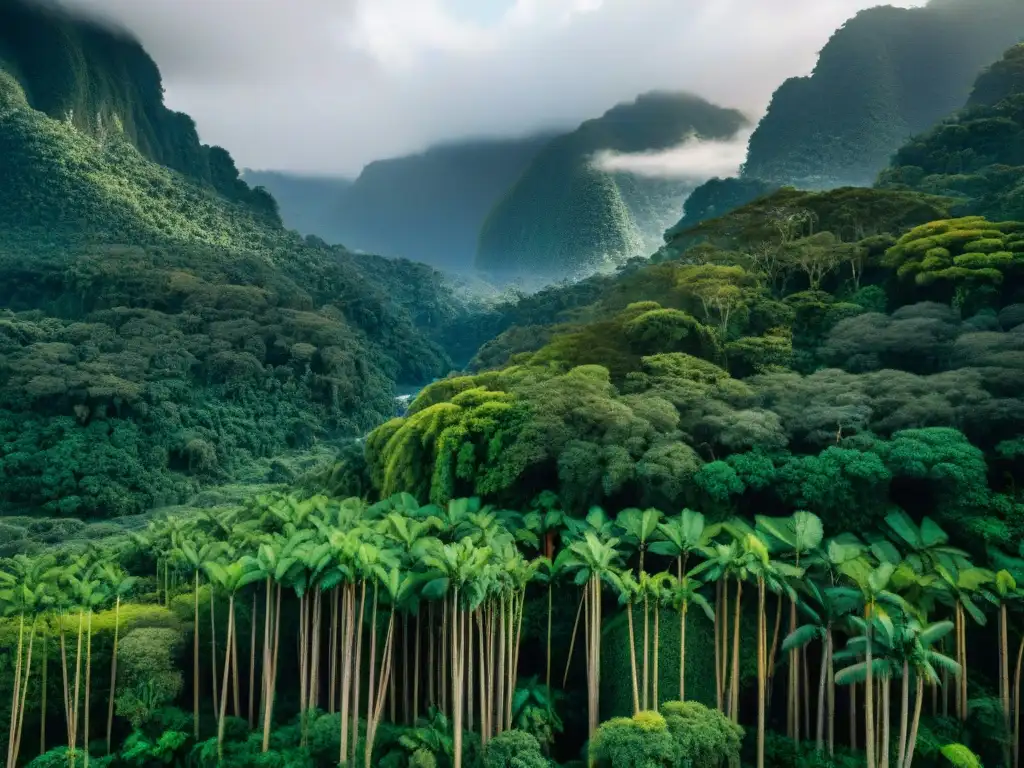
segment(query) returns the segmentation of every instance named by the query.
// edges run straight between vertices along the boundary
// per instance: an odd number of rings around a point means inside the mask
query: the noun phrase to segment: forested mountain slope
[[[889,168],[880,175],[878,183],[882,188],[909,189],[957,197],[961,201],[957,208],[961,213],[985,215],[994,219],[1024,219],[1024,43],[1011,49],[979,77],[966,107],[930,131],[912,139],[896,153]]]
[[[201,144],[193,118],[165,107],[160,70],[139,43],[126,34],[66,13],[53,3],[27,0],[1,0],[0,5],[0,72],[8,72],[19,84],[29,105],[51,117],[74,125],[76,129],[101,141],[108,135],[121,132],[144,157],[186,175],[198,184],[215,188],[220,195],[246,205],[269,217],[276,217],[276,209],[270,196],[241,183],[234,161],[225,149]]]
[[[520,138],[496,139],[470,139],[433,146],[424,152],[370,162],[354,180],[312,178],[276,172],[246,171],[245,176],[250,182],[266,186],[280,204],[282,218],[287,226],[360,251],[412,259],[459,273],[472,268],[479,232],[487,213],[556,133],[544,132]]]
[[[813,74],[788,80],[774,94],[770,107],[751,138],[743,176],[809,188],[835,187],[845,184],[869,184],[908,137],[922,132],[964,104],[979,72],[1024,36],[1024,5],[1016,0],[952,0],[915,9],[900,9],[884,6],[862,11],[836,32],[821,52]]]
[[[429,337],[443,325],[451,302],[439,274],[424,265],[355,254],[301,238],[281,227],[275,216],[146,157],[114,122],[100,132],[34,109],[17,76],[0,70],[0,469],[0,509],[23,507],[67,515],[115,515],[182,500],[206,483],[289,475],[285,467],[272,468],[271,458],[291,448],[306,448],[331,435],[358,435],[394,412],[393,382],[422,383],[447,370],[448,357]]]
[[[586,270],[605,259],[618,260],[648,252],[666,226],[674,220],[692,185],[680,180],[649,179],[626,173],[613,173],[594,167],[594,155],[601,150],[628,153],[662,150],[678,145],[688,137],[728,139],[746,125],[746,118],[736,110],[724,109],[689,94],[649,93],[632,102],[616,106],[601,117],[584,122],[575,132],[559,137],[546,146],[523,175],[492,210],[481,231],[476,266],[494,273],[524,273],[562,276]]]

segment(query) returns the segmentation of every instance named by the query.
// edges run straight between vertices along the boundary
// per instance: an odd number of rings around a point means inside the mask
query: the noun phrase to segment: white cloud
[[[858,10],[878,3],[871,0],[476,0],[495,12],[488,22],[476,14],[459,14],[452,0],[63,0],[67,4],[119,19],[140,38],[163,70],[169,104],[194,116],[204,140],[226,146],[242,166],[353,173],[372,159],[413,151],[436,141],[472,135],[515,135],[542,127],[572,125],[652,89],[690,90],[723,105],[758,114],[784,77],[807,73],[833,30]],[[895,4],[920,5],[924,0],[901,0]]]
[[[703,181],[716,176],[723,177],[735,175],[746,158],[749,131],[728,140],[703,140],[692,137],[678,145],[663,151],[636,153],[621,153],[607,150],[596,153],[592,162],[600,169],[615,172],[628,172],[647,177],[684,179],[692,181]]]

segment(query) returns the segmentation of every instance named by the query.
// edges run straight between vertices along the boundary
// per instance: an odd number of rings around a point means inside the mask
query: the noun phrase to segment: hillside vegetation
[[[119,515],[182,500],[207,483],[271,477],[270,457],[336,435],[357,435],[394,412],[392,382],[422,383],[445,371],[448,357],[428,336],[441,327],[451,307],[439,275],[423,265],[358,256],[289,234],[267,214],[148,159],[114,125],[101,136],[32,108],[18,80],[0,71],[0,151],[5,177],[0,189],[0,326],[0,431],[1,505],[69,515]]]
[[[241,182],[233,160],[223,148],[201,144],[194,121],[188,115],[170,110],[164,105],[161,75],[152,59],[135,39],[99,24],[66,14],[57,5],[26,0],[5,0],[0,5],[0,73],[6,72],[18,82],[30,107],[55,119],[65,121],[101,142],[110,133],[122,133],[144,157],[188,176],[193,182],[216,190],[219,195],[251,207],[266,216],[277,216],[271,197]]]
[[[897,152],[890,167],[880,175],[878,185],[885,188],[910,189],[957,197],[961,202],[957,209],[963,213],[983,215],[995,219],[1024,219],[1024,65],[1024,45],[1018,45],[979,77],[967,107],[926,133],[913,139]]]
[[[629,153],[669,149],[690,136],[723,139],[733,137],[747,122],[738,111],[721,108],[689,94],[652,93],[618,106],[547,145],[522,176],[491,211],[481,231],[476,267],[491,272],[544,274],[557,277],[585,271],[602,262],[620,260],[649,251],[652,233],[655,239],[674,220],[691,185],[599,170],[592,161],[599,150]]]
[[[978,73],[1024,36],[1024,6],[1014,0],[962,0],[914,9],[900,9],[884,6],[862,11],[836,32],[822,50],[812,75],[790,79],[777,89],[767,112],[752,136],[743,175],[775,183],[814,188],[871,184],[893,154],[912,135],[921,133],[966,103]]]

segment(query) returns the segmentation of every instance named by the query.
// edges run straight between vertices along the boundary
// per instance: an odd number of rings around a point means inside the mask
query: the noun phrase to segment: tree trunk
[[[552,586],[549,581],[548,588],[548,605],[547,628],[546,661],[546,675],[545,679],[549,694],[550,696],[551,688],[551,651],[552,629]]]
[[[905,761],[900,768],[911,768],[912,761],[916,744],[922,706],[923,694],[923,677],[918,676],[914,710],[913,721],[909,737]]]
[[[452,705],[453,715],[452,719],[453,729],[453,768],[462,768],[462,728],[463,724],[462,687],[462,666],[464,662],[462,643],[464,639],[461,627],[463,623],[462,613],[458,606],[458,588],[455,587],[451,598],[450,621],[451,632],[450,637],[451,659]],[[364,768],[370,768],[369,760]]]
[[[1011,722],[1009,671],[1008,619],[1006,603],[1001,603],[1000,608],[1000,683],[1004,716],[1004,726],[1007,737],[1012,733]],[[1004,763],[1010,766],[1011,754],[1011,747],[1008,740],[1004,747]]]
[[[338,661],[340,605],[339,604],[340,588],[336,585],[332,590],[330,639],[329,650],[329,684],[328,689],[329,695],[328,710],[329,714],[335,714],[337,699],[337,685]]]
[[[275,700],[279,657],[280,637],[281,591],[281,585],[277,584],[275,591],[273,654],[268,689],[267,699],[264,708],[264,726],[262,748],[262,752],[267,752],[269,748],[270,730]]]
[[[8,738],[7,745],[7,754],[5,765],[14,768],[15,764],[14,747],[16,738],[17,716],[19,706],[25,627],[25,616],[23,610],[19,616],[18,641],[16,651],[14,679],[12,689],[12,696]]]
[[[252,604],[250,619],[250,663],[249,667],[248,706],[248,722],[250,731],[254,728],[255,709],[255,678],[256,656],[257,628],[257,590],[253,589]]]
[[[375,700],[383,695],[383,690],[377,689],[375,676],[377,633],[376,618],[377,620],[378,595],[379,583],[374,580],[370,635],[369,664],[367,699],[366,733],[364,740],[364,760],[365,768],[370,768],[372,751],[374,714],[376,710]],[[383,666],[387,662],[381,662]]]
[[[200,723],[199,712],[199,634],[200,630],[199,613],[199,570],[196,569],[194,579],[194,610],[193,655],[193,733],[194,739],[198,744]]]
[[[422,604],[419,604],[417,613],[415,625],[414,652],[413,691],[412,697],[413,719],[413,725],[419,720],[420,682],[421,640]]]
[[[835,745],[835,693],[834,670],[834,645],[831,627],[829,626],[826,630],[827,651],[828,659],[828,733],[829,755],[834,757]],[[853,720],[854,727],[856,723],[856,717]]]
[[[354,621],[355,639],[354,674],[352,679],[353,689],[352,735],[352,744],[350,759],[355,760],[358,737],[358,722],[360,699],[362,638],[363,632],[362,625],[365,614],[366,580],[362,581],[359,609]]]
[[[869,615],[867,627],[865,697],[865,734],[866,768],[875,768],[875,748],[874,711],[873,668],[873,654],[872,643],[873,635],[870,616]]]
[[[91,711],[91,663],[92,629],[93,612],[90,608],[87,615],[86,663],[85,699],[84,704],[83,765],[88,768],[90,756],[89,751],[89,746]]]
[[[681,609],[680,628],[680,673],[679,696],[679,701],[685,701],[685,655],[687,615],[688,605],[684,602]]]
[[[881,756],[879,762],[879,768],[889,768],[890,734],[890,679],[887,674],[882,677],[881,692],[881,724],[880,747]]]
[[[732,701],[730,707],[732,720],[737,725],[739,721],[740,656],[741,609],[743,582],[737,578],[737,585],[733,633],[733,649],[732,672],[730,692]]]
[[[819,679],[817,709],[816,736],[816,748],[819,753],[824,751],[825,706],[827,679],[827,671],[829,658],[828,637],[826,636],[821,659]]]
[[[344,606],[343,627],[343,652],[341,677],[340,724],[340,741],[339,764],[343,766],[348,764],[349,703],[353,685],[352,681],[354,632],[356,628],[355,613],[355,584],[345,584],[343,599]],[[358,739],[358,731],[353,736],[354,741]]]
[[[649,614],[648,599],[645,593],[643,601],[643,640],[642,663],[642,687],[641,704],[643,710],[647,710],[649,705],[649,667],[648,663],[649,659],[648,655],[649,651]]]
[[[48,671],[49,665],[48,648],[49,624],[45,623],[43,631],[43,655],[41,705],[40,728],[40,746],[39,755],[46,753],[46,725],[47,717]]]
[[[909,677],[909,667],[908,662],[904,659],[902,670],[901,693],[900,728],[898,740],[898,747],[897,768],[901,768],[905,763],[906,750],[907,746],[909,706],[909,688],[910,684]]]
[[[780,635],[783,601],[781,594],[776,601],[776,610],[772,642],[767,661],[767,681],[766,696],[770,706],[773,696],[773,685],[775,669],[775,663]]]
[[[111,754],[112,731],[116,690],[117,670],[117,659],[119,635],[119,617],[120,595],[117,595],[115,603],[115,630],[112,654],[111,669],[111,677],[106,735],[107,747],[107,755]]]
[[[586,589],[584,589],[578,608],[571,637],[562,684],[563,690],[566,686],[569,669],[572,658],[579,625],[581,617],[587,597]]]
[[[635,644],[634,631],[633,604],[626,604],[626,610],[630,647],[631,678],[632,684],[633,706],[634,715],[640,711],[640,705]]]
[[[1024,637],[1022,637],[1018,651],[1015,671],[1014,688],[1014,696],[1013,715],[1014,719],[1013,738],[1013,762],[1014,768],[1019,768],[1020,762],[1019,756],[1020,752],[1021,719],[1020,704],[1020,693],[1022,666],[1022,662],[1024,662]]]
[[[766,662],[767,630],[764,618],[765,600],[765,586],[763,578],[758,578],[757,670],[758,694],[757,737],[757,768],[764,768],[765,723]]]
[[[209,602],[210,608],[211,640],[211,667],[214,710],[219,712],[220,708],[219,703],[219,687],[216,646],[215,605],[215,595],[214,586],[211,581],[210,588],[210,598]]]
[[[654,625],[652,675],[652,700],[653,708],[656,712],[660,708],[659,685],[659,659],[660,637],[660,606],[658,602],[655,602],[654,611]]]
[[[228,690],[232,657],[230,650],[234,632],[234,595],[229,593],[228,622],[226,644],[227,651],[225,656],[218,722],[218,734],[217,738],[218,758],[219,763],[223,764],[223,745],[227,707]]]

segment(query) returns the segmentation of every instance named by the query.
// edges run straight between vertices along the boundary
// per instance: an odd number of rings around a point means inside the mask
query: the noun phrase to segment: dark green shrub
[[[549,764],[540,751],[540,745],[536,738],[525,732],[518,730],[510,730],[498,735],[489,741],[483,755],[483,768],[546,768]]]
[[[669,732],[665,718],[657,712],[645,711],[638,713],[631,718],[614,718],[601,725],[590,744],[590,758],[594,765],[600,768],[674,768],[678,763],[678,751],[674,740]]]
[[[733,723],[721,712],[694,701],[678,702],[665,702],[660,709],[683,764],[693,768],[717,768],[723,764],[738,765],[739,760],[743,729]]]

